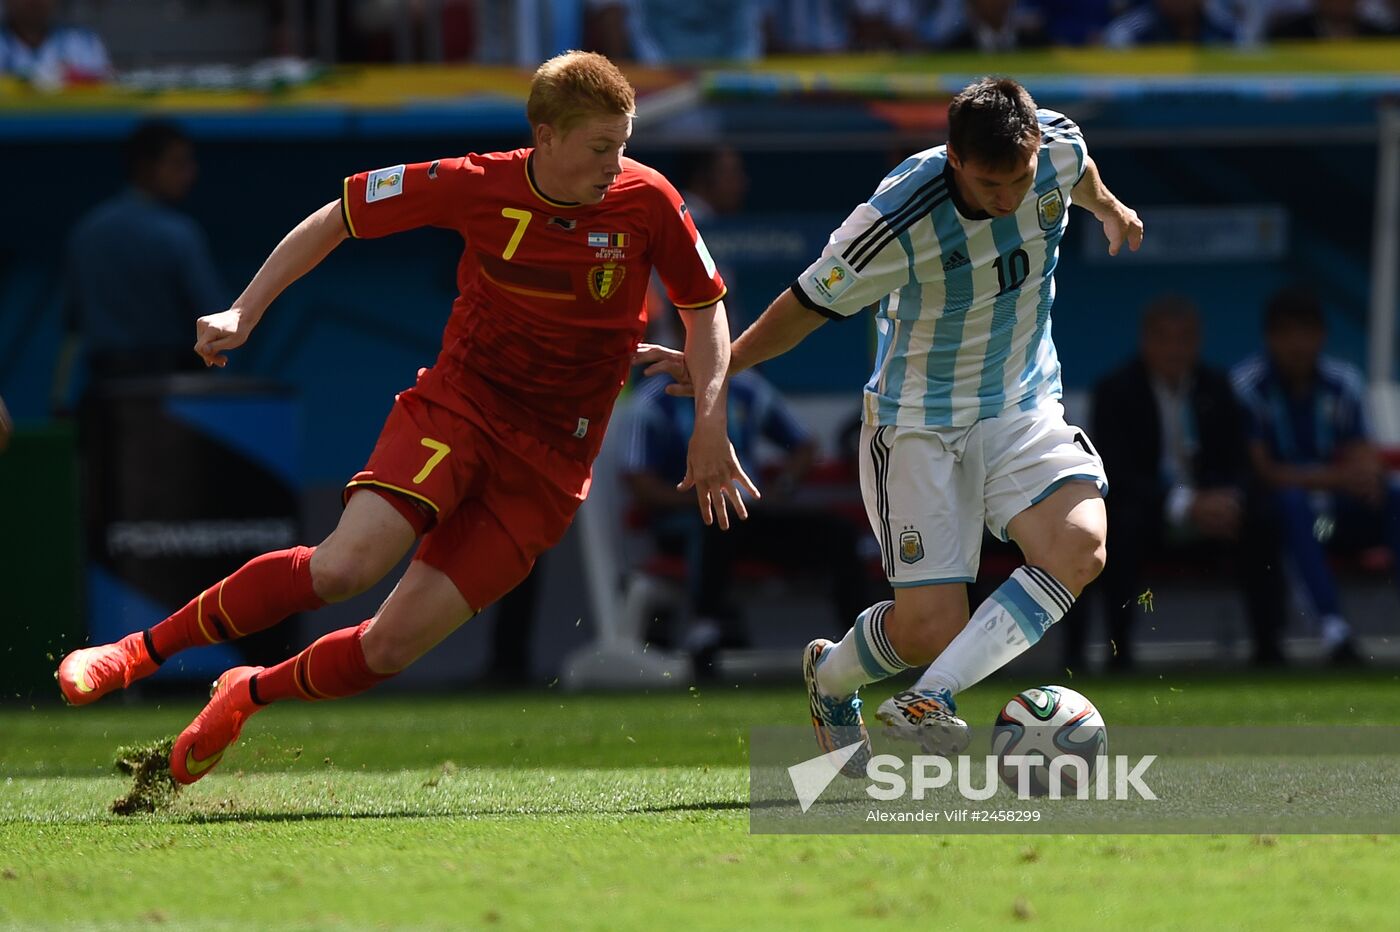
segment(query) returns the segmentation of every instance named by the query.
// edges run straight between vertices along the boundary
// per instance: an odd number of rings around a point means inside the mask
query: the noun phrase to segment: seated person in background
[[[761,57],[763,49],[763,18],[766,4],[760,0],[708,0],[704,3],[678,3],[671,0],[587,0],[586,6],[590,23],[586,30],[597,49],[611,57],[652,65],[664,65],[726,60],[753,61]]]
[[[1361,659],[1349,625],[1341,613],[1337,584],[1327,561],[1329,547],[1386,542],[1393,554],[1400,555],[1400,490],[1387,478],[1366,423],[1362,380],[1355,368],[1321,355],[1326,336],[1323,310],[1317,297],[1304,289],[1284,289],[1268,301],[1265,318],[1266,355],[1242,362],[1232,373],[1235,389],[1248,414],[1250,453],[1255,472],[1270,491],[1284,549],[1319,620],[1323,642],[1335,663],[1351,663]]]
[[[1111,48],[1121,48],[1153,44],[1230,44],[1237,41],[1238,25],[1223,0],[1151,0],[1112,21],[1103,33],[1103,44]]]
[[[1027,19],[1017,7],[1015,0],[965,0],[965,26],[950,38],[944,47],[951,51],[1007,52],[1046,45],[1046,37],[1034,22]]]
[[[0,24],[0,73],[16,76],[38,85],[57,88],[67,84],[102,81],[111,77],[112,69],[103,41],[93,32],[76,26],[60,25],[56,22],[56,0],[4,0],[3,20]]]
[[[1129,0],[1024,0],[1020,5],[1029,19],[1044,31],[1046,40],[1052,44],[1078,46],[1098,44],[1107,25],[1131,5]]]
[[[622,477],[634,503],[645,510],[659,551],[686,557],[688,595],[694,620],[686,647],[702,659],[716,647],[745,647],[750,641],[731,597],[731,572],[735,560],[759,560],[831,580],[835,611],[844,619],[864,609],[864,566],[858,556],[858,528],[840,515],[800,505],[793,496],[816,459],[817,446],[770,383],[751,370],[733,375],[728,388],[728,425],[735,452],[746,471],[752,469],[760,437],[784,449],[777,476],[766,481],[763,500],[751,503],[748,521],[734,523],[724,535],[702,524],[695,512],[693,493],[677,491],[676,484],[685,473],[687,441],[693,415],[691,399],[666,394],[670,379],[662,376],[645,381],[636,394]]]
[[[1268,30],[1268,37],[1272,40],[1305,39],[1349,39],[1393,35],[1394,31],[1387,22],[1384,10],[1367,10],[1359,0],[1315,0],[1310,9],[1279,17],[1273,21]]]
[[[1110,481],[1109,535],[1115,549],[1095,587],[1107,605],[1111,667],[1130,668],[1134,658],[1132,624],[1140,595],[1151,583],[1143,578],[1146,563],[1171,548],[1209,557],[1212,564],[1235,564],[1244,587],[1256,662],[1271,663],[1282,659],[1276,637],[1284,603],[1266,573],[1273,560],[1268,535],[1246,515],[1248,468],[1242,418],[1226,375],[1200,362],[1200,316],[1193,302],[1180,295],[1163,295],[1148,305],[1142,317],[1139,355],[1094,387],[1092,427]],[[1066,629],[1066,663],[1071,669],[1082,666],[1086,619],[1076,618]]]
[[[54,407],[66,409],[71,369],[81,348],[93,379],[204,371],[203,363],[189,348],[190,321],[227,305],[227,293],[216,272],[204,232],[195,220],[177,208],[194,184],[198,169],[192,142],[179,127],[167,122],[154,120],[140,124],[126,142],[127,188],[92,209],[77,222],[68,245],[67,338],[55,376]]]

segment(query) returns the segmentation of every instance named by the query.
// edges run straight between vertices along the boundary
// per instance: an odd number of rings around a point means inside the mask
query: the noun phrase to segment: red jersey
[[[555,202],[534,185],[530,148],[390,167],[345,178],[341,210],[351,236],[367,239],[428,225],[454,229],[466,240],[457,275],[458,290],[436,368],[446,383],[485,411],[589,461],[596,455],[608,419],[646,325],[646,297],[651,269],[657,269],[671,299],[680,308],[704,308],[723,298],[726,288],[678,192],[658,171],[623,157],[621,173],[600,204]]]

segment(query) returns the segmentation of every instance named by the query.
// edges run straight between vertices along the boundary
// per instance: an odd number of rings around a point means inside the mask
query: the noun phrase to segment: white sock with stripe
[[[973,685],[1007,664],[1037,642],[1049,627],[1060,620],[1073,604],[1074,598],[1066,588],[1045,570],[1027,565],[1019,568],[977,609],[966,626],[920,677],[914,688],[920,690],[946,689],[953,695]]]
[[[886,601],[872,606],[861,613],[842,641],[827,650],[818,661],[816,676],[818,687],[826,695],[839,698],[848,696],[864,685],[892,676],[909,668],[892,648],[883,623],[894,602]]]

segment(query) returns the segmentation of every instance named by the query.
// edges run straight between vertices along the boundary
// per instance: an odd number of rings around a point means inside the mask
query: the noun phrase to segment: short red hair
[[[605,56],[593,52],[568,51],[545,62],[538,68],[532,80],[525,112],[532,127],[548,123],[565,133],[590,114],[635,116],[635,90],[619,69]]]

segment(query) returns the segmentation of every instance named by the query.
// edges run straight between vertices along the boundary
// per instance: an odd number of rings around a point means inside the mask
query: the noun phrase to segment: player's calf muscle
[[[929,600],[897,599],[895,607],[886,617],[885,626],[891,645],[902,661],[911,666],[922,666],[934,660],[967,624],[969,613],[965,595],[959,598]]]

